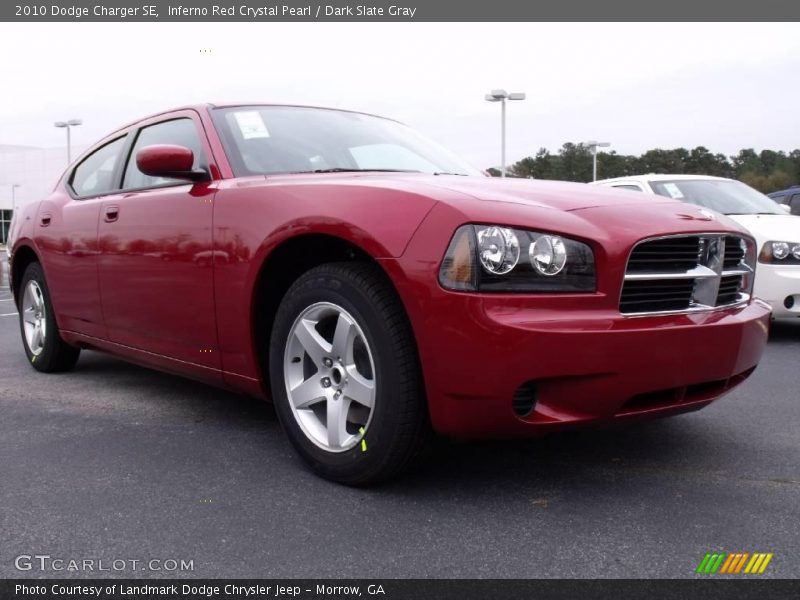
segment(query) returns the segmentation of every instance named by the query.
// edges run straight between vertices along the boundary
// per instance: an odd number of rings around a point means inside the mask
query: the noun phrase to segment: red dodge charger
[[[412,463],[433,433],[466,437],[525,435],[565,426],[669,415],[701,408],[741,383],[756,367],[766,343],[770,307],[751,297],[755,260],[754,239],[726,218],[680,202],[577,184],[489,178],[394,120],[348,111],[277,105],[203,105],[164,112],[127,126],[106,137],[71,165],[48,198],[26,207],[13,224],[9,246],[12,288],[19,311],[23,345],[31,365],[42,373],[72,369],[82,348],[101,350],[138,363],[272,400],[286,433],[300,455],[322,476],[351,485],[387,479]]]

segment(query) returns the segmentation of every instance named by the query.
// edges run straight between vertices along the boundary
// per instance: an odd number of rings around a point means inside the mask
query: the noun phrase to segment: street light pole
[[[597,151],[598,147],[609,147],[611,143],[607,142],[599,142],[594,140],[590,140],[585,144],[592,149],[593,161],[593,181],[597,181]]]
[[[16,189],[21,187],[21,185],[19,184],[12,184],[11,187],[12,210],[12,214],[16,214],[16,198],[15,200]]]
[[[82,124],[82,120],[78,119],[71,119],[67,121],[59,121],[54,123],[54,126],[58,128],[65,128],[67,137],[67,165],[71,164],[71,134],[70,130],[72,126],[73,127],[78,126]]]
[[[506,177],[506,100],[524,100],[526,96],[525,93],[508,93],[502,89],[496,89],[485,95],[485,100],[491,102],[501,102],[501,177]]]

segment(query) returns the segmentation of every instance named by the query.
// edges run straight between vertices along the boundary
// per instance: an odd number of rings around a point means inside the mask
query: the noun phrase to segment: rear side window
[[[141,172],[136,165],[136,154],[144,147],[155,145],[177,145],[191,149],[194,155],[194,170],[204,165],[201,142],[194,122],[187,118],[180,118],[156,124],[143,128],[138,135],[126,167],[123,183],[123,189],[133,189],[157,187],[166,185],[185,184],[187,181],[149,176]]]
[[[92,196],[106,194],[114,191],[116,187],[113,176],[125,141],[125,135],[103,146],[91,154],[78,165],[73,172],[71,180],[71,187],[78,196]]]
[[[623,184],[619,185],[614,185],[613,187],[617,189],[624,189],[634,191],[641,192],[642,190],[639,186],[631,184]]]

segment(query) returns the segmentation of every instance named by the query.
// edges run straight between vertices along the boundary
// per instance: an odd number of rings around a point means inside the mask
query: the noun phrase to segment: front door
[[[136,134],[124,173],[120,195],[102,204],[99,222],[99,278],[104,318],[110,339],[116,343],[212,369],[220,369],[213,290],[213,261],[205,260],[212,253],[212,203],[215,187],[213,182],[193,183],[147,176],[136,167],[136,154],[143,147],[159,144],[179,145],[192,149],[195,155],[195,168],[207,168],[209,153],[201,124],[192,111],[171,114],[170,119],[143,126]]]

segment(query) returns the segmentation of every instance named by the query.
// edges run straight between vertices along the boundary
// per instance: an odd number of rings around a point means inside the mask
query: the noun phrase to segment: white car
[[[610,179],[594,182],[599,185],[658,195],[694,204],[723,214],[739,223],[756,239],[759,254],[753,294],[772,305],[774,318],[800,317],[800,216],[790,215],[771,199],[743,183],[731,179],[698,175],[681,175],[651,174]]]

